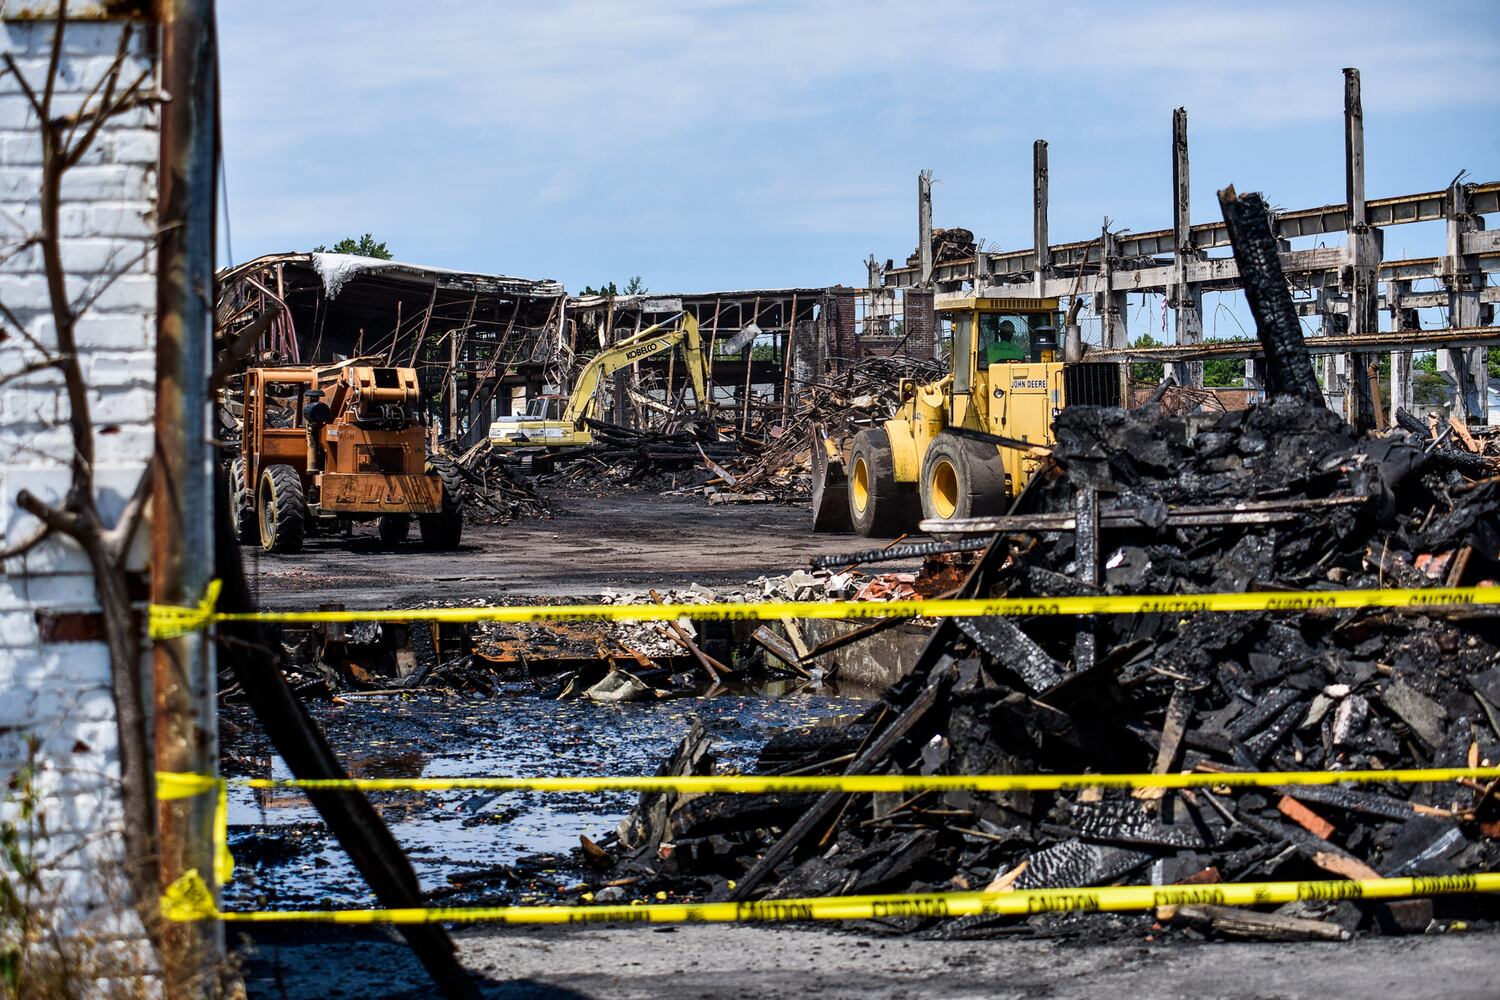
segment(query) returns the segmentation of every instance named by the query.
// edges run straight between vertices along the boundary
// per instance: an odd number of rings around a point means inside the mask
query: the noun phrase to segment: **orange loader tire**
[[[892,451],[887,432],[881,428],[867,428],[856,435],[850,454],[848,469],[848,504],[850,520],[856,533],[866,537],[893,537],[913,528],[916,520],[917,502],[914,485],[901,483],[895,479]]]
[[[231,464],[227,476],[229,508],[234,532],[237,542],[243,545],[254,544],[259,540],[254,496],[247,479],[246,464],[244,458],[235,458]]]
[[[256,510],[258,517],[260,541],[264,551],[278,553],[295,553],[300,551],[306,534],[308,511],[300,475],[293,467],[286,465],[271,465],[261,476],[256,495]]]
[[[381,515],[377,521],[378,535],[383,545],[394,547],[406,541],[410,533],[411,519],[405,515]]]
[[[436,456],[428,460],[426,473],[437,477],[441,484],[441,509],[438,513],[418,515],[418,524],[423,546],[435,550],[451,550],[459,548],[463,527],[464,487],[462,475],[454,464],[448,459]]]

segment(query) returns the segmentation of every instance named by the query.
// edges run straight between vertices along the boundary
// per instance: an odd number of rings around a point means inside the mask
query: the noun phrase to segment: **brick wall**
[[[907,287],[903,294],[904,326],[906,341],[905,353],[912,357],[929,359],[936,356],[936,322],[934,292]]]
[[[108,938],[139,941],[132,918],[108,899],[110,872],[119,856],[118,756],[107,654],[101,642],[43,642],[37,613],[96,611],[91,575],[73,543],[56,540],[5,564],[0,579],[0,780],[14,772],[27,736],[40,740],[42,803],[51,837],[42,856],[67,857],[56,870],[71,909],[68,919]],[[159,135],[155,109],[137,109],[107,123],[88,155],[66,177],[60,218],[70,297],[76,301],[118,274],[77,326],[96,430],[98,504],[105,517],[114,518],[134,489],[151,451],[155,360],[155,206]],[[38,248],[23,245],[37,229],[41,148],[34,116],[15,79],[7,73],[0,88],[0,299],[33,337],[48,345],[54,337]],[[69,482],[68,406],[55,372],[8,382],[0,392],[0,528],[9,542],[26,536],[36,521],[14,505],[23,487],[47,501],[59,501]],[[58,82],[58,108],[71,111],[109,66],[123,28],[116,22],[69,23]],[[0,43],[40,92],[55,27],[48,21],[0,21]],[[123,79],[154,67],[153,27],[138,27]],[[39,355],[12,331],[0,344],[0,375],[14,371]],[[144,570],[145,530],[132,556],[132,569]]]

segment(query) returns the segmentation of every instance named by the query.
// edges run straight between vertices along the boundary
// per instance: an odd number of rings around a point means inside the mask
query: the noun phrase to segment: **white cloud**
[[[922,165],[954,178],[953,205],[1026,195],[1030,139],[1045,135],[1088,155],[1107,150],[1099,173],[1123,203],[1164,171],[1163,137],[1172,106],[1188,106],[1197,144],[1218,135],[1256,151],[1247,131],[1269,137],[1340,120],[1342,65],[1362,66],[1367,114],[1386,117],[1467,112],[1476,136],[1500,99],[1500,49],[1484,4],[1434,3],[1416,18],[1405,3],[1152,4],[901,2],[563,2],[548,4],[388,3],[231,2],[220,6],[226,141],[238,249],[270,250],[374,228],[400,247],[495,255],[494,267],[526,271],[522,251],[565,263],[569,238],[618,243],[615,257],[627,258],[633,229],[708,229],[795,240],[809,235],[899,239],[880,256],[896,254],[907,239],[910,177]],[[1460,164],[1493,174],[1494,141]],[[1004,225],[1024,227],[1025,211],[1005,212]]]

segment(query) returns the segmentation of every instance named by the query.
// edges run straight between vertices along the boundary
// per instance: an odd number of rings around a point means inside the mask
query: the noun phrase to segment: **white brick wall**
[[[78,920],[134,935],[98,876],[119,856],[118,756],[107,657],[102,643],[41,643],[37,612],[97,610],[85,562],[71,543],[58,540],[0,567],[0,781],[13,772],[28,736],[41,740],[43,802],[51,837],[44,854],[63,858],[59,876]],[[156,111],[143,108],[104,127],[93,150],[66,176],[60,220],[70,297],[76,301],[125,264],[127,273],[102,295],[77,328],[96,428],[105,431],[96,442],[98,502],[106,516],[116,515],[137,482],[150,452],[154,392],[155,208],[158,137]],[[50,343],[54,330],[36,248],[17,250],[37,229],[41,149],[33,113],[9,76],[0,83],[0,298],[34,337]],[[68,486],[69,417],[56,374],[48,371],[0,387],[0,530],[10,542],[30,532],[36,522],[14,504],[23,487],[46,499],[59,499]],[[118,23],[85,22],[69,24],[58,86],[60,108],[73,108],[108,68],[122,28]],[[12,54],[35,88],[41,90],[54,28],[44,21],[0,22],[0,48]],[[36,358],[36,353],[13,331],[0,344],[0,375]],[[124,80],[152,67],[147,28],[138,28]],[[144,569],[144,534],[132,557],[133,569]]]

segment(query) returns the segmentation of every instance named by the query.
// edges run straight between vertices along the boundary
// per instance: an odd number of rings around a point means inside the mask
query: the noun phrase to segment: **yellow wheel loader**
[[[586,422],[594,413],[597,390],[602,380],[625,366],[673,348],[679,348],[695,395],[695,404],[699,410],[706,411],[706,364],[697,320],[690,313],[682,313],[671,328],[663,329],[664,324],[656,324],[597,354],[581,370],[569,396],[546,395],[534,397],[522,416],[496,419],[488,436],[495,447],[508,449],[537,448],[553,449],[592,444],[594,438]]]
[[[922,519],[944,521],[1003,513],[1036,472],[1053,441],[1052,420],[1066,404],[1121,405],[1119,365],[1061,361],[1058,348],[1059,300],[970,297],[938,298],[936,309],[940,324],[950,332],[950,375],[926,385],[903,379],[899,409],[880,426],[863,429],[847,442],[822,441],[814,456],[814,531],[853,530],[867,537],[888,537],[915,530]]]

